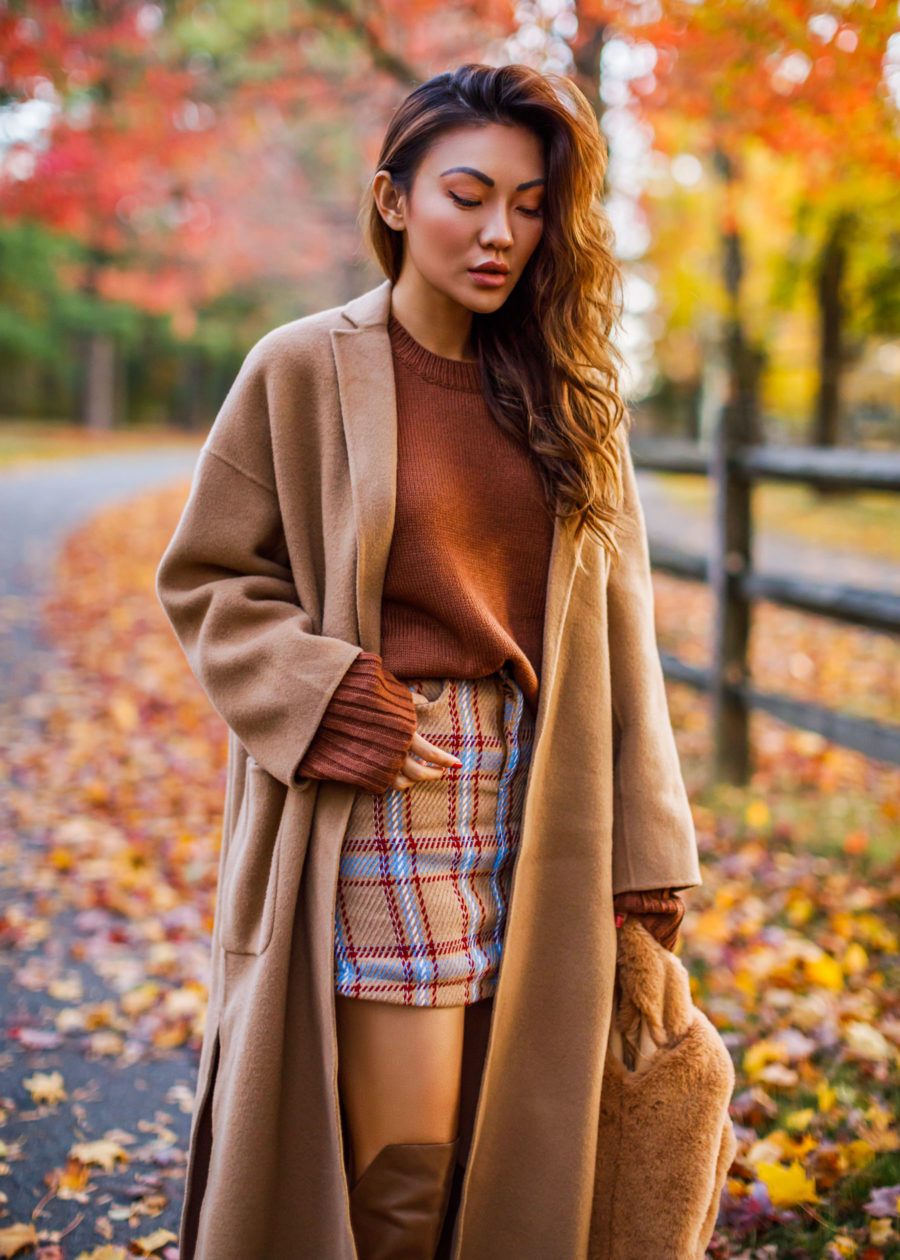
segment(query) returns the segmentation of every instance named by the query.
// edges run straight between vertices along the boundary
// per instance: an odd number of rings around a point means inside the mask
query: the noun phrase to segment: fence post
[[[721,408],[715,434],[710,470],[715,492],[715,511],[709,562],[709,580],[714,600],[714,620],[711,673],[713,749],[713,780],[745,785],[751,772],[748,705],[739,693],[728,690],[729,685],[747,682],[747,653],[751,607],[738,588],[737,579],[750,570],[751,548],[750,481],[738,475],[732,454],[745,439],[745,415],[739,400],[733,395]]]

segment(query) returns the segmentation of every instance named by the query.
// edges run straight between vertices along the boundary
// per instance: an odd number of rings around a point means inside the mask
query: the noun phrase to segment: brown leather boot
[[[393,1143],[383,1146],[350,1190],[350,1215],[359,1260],[433,1260],[448,1206],[459,1138],[443,1143]]]
[[[448,1206],[445,1212],[443,1226],[435,1254],[434,1260],[452,1260],[452,1251],[455,1244],[456,1226],[456,1220],[461,1200],[461,1190],[466,1168],[457,1161],[454,1168]]]

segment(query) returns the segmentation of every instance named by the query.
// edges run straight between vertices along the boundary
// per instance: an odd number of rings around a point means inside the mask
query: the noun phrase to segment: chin
[[[473,314],[489,314],[501,308],[507,300],[514,285],[505,286],[503,291],[479,290],[472,284],[467,277],[459,287],[451,281],[441,284],[431,281],[433,287],[458,303]]]
[[[492,311],[498,309],[504,305],[514,285],[504,286],[503,291],[495,290],[483,290],[469,291],[463,300],[464,304],[476,312]]]

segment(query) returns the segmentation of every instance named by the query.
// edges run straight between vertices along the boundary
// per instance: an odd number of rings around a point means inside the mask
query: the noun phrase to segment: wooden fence
[[[661,653],[665,676],[711,693],[715,779],[746,784],[752,767],[748,730],[750,709],[764,709],[784,721],[882,761],[900,765],[900,726],[846,715],[816,704],[757,689],[749,679],[747,656],[751,609],[755,601],[764,600],[891,634],[900,633],[900,596],[889,592],[807,580],[803,577],[759,573],[752,570],[751,485],[764,480],[900,492],[900,452],[881,452],[839,448],[793,447],[742,444],[734,438],[741,418],[731,416],[726,405],[712,445],[665,439],[631,441],[634,463],[637,468],[709,476],[714,482],[715,508],[708,555],[689,554],[663,545],[651,544],[651,563],[655,569],[710,584],[716,604],[710,668],[697,668],[668,653]]]

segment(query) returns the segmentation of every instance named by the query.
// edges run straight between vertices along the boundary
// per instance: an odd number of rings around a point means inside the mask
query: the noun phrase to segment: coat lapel
[[[349,326],[332,330],[331,335],[348,456],[357,534],[356,603],[360,646],[366,651],[380,653],[381,596],[393,530],[396,500],[397,433],[396,394],[388,325],[392,284],[386,279],[380,286],[350,301],[342,310]]]
[[[386,278],[380,285],[348,302],[341,310],[349,326],[332,330],[331,336],[347,447],[357,532],[356,598],[360,646],[366,651],[381,652],[381,598],[394,524],[396,504],[397,440],[396,390],[388,326],[392,282]],[[575,544],[572,528],[555,519],[547,583],[541,683],[536,735],[540,733],[555,672],[572,583],[584,543],[584,533]]]

